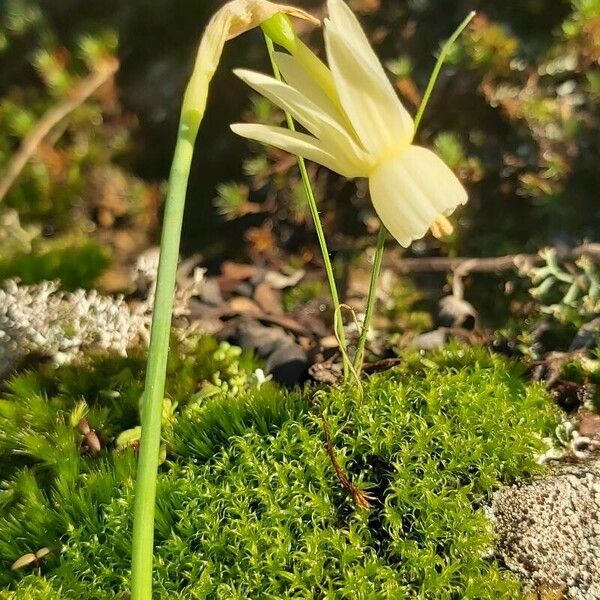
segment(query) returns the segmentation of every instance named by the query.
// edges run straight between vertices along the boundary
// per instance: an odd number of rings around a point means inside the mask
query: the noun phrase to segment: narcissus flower
[[[253,71],[239,70],[235,73],[251,87],[286,111],[306,129],[307,133],[259,124],[233,124],[232,128],[237,134],[290,152],[316,162],[348,178],[368,177],[372,202],[382,222],[404,248],[431,229],[436,234],[450,233],[452,228],[446,217],[467,200],[466,192],[453,172],[431,150],[412,144],[415,130],[413,120],[397,96],[357,19],[343,0],[328,0],[329,19],[325,19],[325,39],[329,70],[298,38],[275,39],[292,53],[276,53],[276,61],[286,83]]]

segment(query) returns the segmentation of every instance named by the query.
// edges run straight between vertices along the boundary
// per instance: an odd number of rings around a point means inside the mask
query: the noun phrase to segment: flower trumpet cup
[[[429,229],[438,235],[451,233],[452,228],[446,217],[467,201],[467,193],[453,172],[432,151],[413,144],[415,129],[413,120],[397,96],[356,17],[342,0],[328,0],[329,18],[325,20],[325,40],[329,69],[300,40],[287,46],[291,54],[275,53],[275,59],[286,83],[252,71],[239,70],[235,73],[252,88],[289,113],[308,133],[304,133],[260,124],[233,124],[231,129],[241,136],[282,149],[318,163],[348,178],[367,177],[373,205],[383,224],[403,247],[407,247],[411,242],[424,236]]]

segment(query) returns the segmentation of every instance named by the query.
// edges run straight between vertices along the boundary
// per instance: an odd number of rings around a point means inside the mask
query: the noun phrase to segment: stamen
[[[451,235],[453,233],[454,229],[452,225],[448,219],[443,215],[439,215],[431,226],[430,229],[434,237],[440,239],[445,236]]]

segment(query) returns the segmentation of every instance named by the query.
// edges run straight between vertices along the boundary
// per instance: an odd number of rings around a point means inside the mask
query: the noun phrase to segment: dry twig
[[[478,272],[498,272],[540,264],[544,261],[538,254],[515,254],[496,257],[485,257],[481,258],[459,257],[453,258],[439,257],[408,258],[394,261],[393,265],[388,265],[403,273],[426,272],[456,272],[459,268],[461,273]],[[575,260],[584,255],[595,257],[600,257],[600,243],[586,243],[571,249],[558,250],[558,257]]]
[[[52,130],[57,125],[78,107],[86,101],[92,94],[112,77],[118,69],[120,63],[115,59],[105,60],[99,69],[93,72],[75,88],[65,100],[48,110],[31,131],[23,140],[20,147],[10,160],[5,173],[0,183],[0,202],[2,201],[26,165],[35,153],[39,146]]]
[[[311,404],[316,411],[318,411],[325,440],[325,448],[337,478],[342,486],[352,499],[355,506],[366,511],[370,509],[375,498],[369,493],[359,489],[356,485],[353,484],[345,473],[337,458],[333,444],[331,432],[328,421],[324,413],[317,400],[317,394],[311,399]]]
[[[410,258],[398,260],[388,266],[403,274],[419,272],[451,272],[453,276],[453,295],[459,298],[463,298],[463,279],[472,272],[481,272],[496,273],[505,271],[516,270],[520,272],[525,272],[537,265],[543,263],[543,258],[538,254],[514,254],[495,257],[487,257],[479,258],[459,257],[453,258],[439,257]],[[585,255],[600,259],[600,243],[585,243],[579,246],[568,249],[557,249],[557,253],[560,258],[568,260],[576,260]]]

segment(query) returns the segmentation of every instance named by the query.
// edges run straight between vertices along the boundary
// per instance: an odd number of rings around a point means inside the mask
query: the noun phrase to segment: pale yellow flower
[[[367,177],[373,204],[382,222],[402,246],[406,247],[414,240],[422,237],[430,228],[440,235],[453,231],[446,217],[467,200],[466,192],[453,172],[432,151],[413,144],[414,122],[398,98],[356,17],[342,0],[328,0],[329,19],[325,19],[325,40],[329,69],[299,41],[290,50],[293,54],[277,53],[276,60],[286,83],[252,71],[239,70],[235,73],[250,86],[293,116],[309,133],[304,133],[258,124],[233,124],[232,128],[237,134],[290,152],[316,162],[348,178]]]

